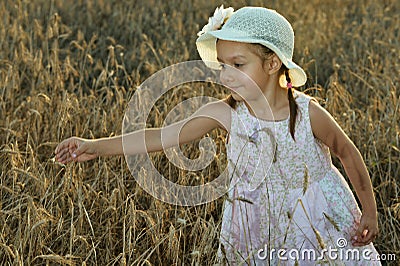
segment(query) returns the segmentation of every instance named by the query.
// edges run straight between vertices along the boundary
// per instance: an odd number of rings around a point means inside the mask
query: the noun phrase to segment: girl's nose
[[[235,73],[234,68],[231,67],[227,65],[223,65],[221,68],[220,73],[220,79],[223,84],[226,85],[232,84],[233,80],[234,82],[234,77]]]

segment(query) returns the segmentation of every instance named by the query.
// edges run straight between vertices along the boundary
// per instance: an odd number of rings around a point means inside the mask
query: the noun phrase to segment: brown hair
[[[293,89],[291,83],[291,79],[289,75],[289,71],[286,66],[282,65],[283,70],[286,78],[287,83],[290,84],[287,89],[288,91],[287,98],[288,96],[290,114],[289,115],[290,120],[289,121],[289,131],[294,141],[295,139],[295,127],[298,110],[298,106],[294,98],[293,93]]]
[[[289,115],[289,131],[294,141],[295,139],[295,127],[298,111],[298,106],[294,98],[293,93],[293,89],[291,85],[286,89],[288,89],[287,98],[288,96],[290,114]],[[260,44],[249,44],[250,49],[264,61],[270,57],[274,52],[270,49]],[[286,81],[289,84],[291,84],[291,79],[289,75],[289,71],[287,67],[282,64],[280,71],[279,69],[280,75],[285,75]],[[227,97],[227,102],[232,108],[236,108],[236,100],[231,95]]]

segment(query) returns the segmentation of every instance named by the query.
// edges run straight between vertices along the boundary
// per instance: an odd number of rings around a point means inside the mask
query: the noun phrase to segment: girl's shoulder
[[[314,104],[318,104],[316,99],[315,98],[311,96],[306,94],[306,93],[295,90],[293,93],[294,97],[301,115],[303,119],[306,118],[307,120],[311,120],[310,108],[314,108],[310,106],[313,106]]]
[[[295,90],[293,92],[294,98],[297,104],[299,104],[304,105],[302,104],[308,105],[310,101],[316,101],[314,97],[308,95],[303,92],[302,92]]]
[[[306,94],[307,93],[301,92],[296,90],[295,92],[294,90],[294,96],[295,100],[299,107],[300,111],[308,116],[311,121],[317,119],[315,118],[320,119],[321,115],[326,118],[327,112],[319,103],[317,99],[316,98]]]
[[[210,118],[216,121],[219,125],[219,127],[225,129],[229,131],[231,120],[231,106],[227,103],[226,99],[222,99],[224,100],[219,100],[210,102],[206,104],[197,111],[196,115],[199,116]]]
[[[305,110],[301,110],[309,115],[311,120],[313,116],[318,116],[322,113],[326,115],[327,111],[321,106],[316,98],[312,96],[306,94],[306,93],[295,90],[294,93],[294,97],[297,104],[299,105],[300,109],[304,109]]]

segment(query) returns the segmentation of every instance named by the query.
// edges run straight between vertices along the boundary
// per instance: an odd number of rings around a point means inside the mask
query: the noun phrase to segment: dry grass
[[[122,118],[127,102],[137,86],[155,71],[174,63],[199,58],[195,49],[195,35],[219,2],[207,1],[160,2],[153,0],[144,1],[90,0],[84,1],[6,0],[0,3],[0,252],[0,264],[5,265],[171,265],[175,264],[208,265],[213,264],[218,241],[222,200],[196,207],[176,207],[157,201],[137,186],[122,158],[105,158],[86,163],[63,166],[51,160],[55,146],[61,140],[72,135],[87,137],[112,136],[121,132]],[[399,107],[400,63],[399,52],[400,2],[393,0],[336,1],[303,0],[299,1],[271,1],[271,7],[280,11],[292,22],[297,34],[295,58],[307,71],[310,77],[308,84],[309,94],[319,97],[324,105],[337,119],[361,151],[369,169],[378,203],[381,234],[375,243],[379,253],[395,253],[400,258],[400,150]],[[195,175],[206,179],[217,175],[225,160],[223,149],[224,133],[217,131],[212,134],[219,148],[219,161]],[[160,170],[186,183],[190,174],[169,166],[163,154],[155,154],[153,160]],[[164,100],[173,104],[195,93],[189,90]],[[152,119],[158,124],[167,111],[160,102],[159,112]],[[260,5],[260,1],[235,1],[235,9],[245,4]],[[196,156],[198,149],[188,144],[185,149],[188,156]],[[210,92],[211,96],[222,97],[223,91],[215,90]]]

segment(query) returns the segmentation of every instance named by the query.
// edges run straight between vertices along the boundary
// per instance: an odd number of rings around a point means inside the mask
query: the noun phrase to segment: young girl
[[[155,151],[197,139],[215,128],[225,128],[229,134],[227,146],[228,163],[232,184],[224,205],[219,251],[218,255],[222,262],[231,265],[313,265],[317,264],[346,265],[379,265],[378,254],[372,244],[378,233],[377,210],[369,175],[359,151],[334,120],[316,101],[293,88],[304,85],[307,79],[304,71],[292,61],[294,42],[294,33],[288,21],[275,11],[259,7],[245,7],[235,11],[220,7],[199,34],[197,45],[200,56],[206,64],[211,66],[218,61],[221,69],[220,78],[222,83],[231,90],[231,95],[226,99],[205,105],[189,118],[183,121],[161,128],[139,130],[124,136],[126,142],[135,144],[124,150],[126,154],[136,154]],[[91,140],[73,137],[61,142],[55,150],[57,160],[62,163],[86,161],[100,156],[123,155],[122,136]],[[340,159],[362,206],[362,214],[345,179],[332,164],[329,149]]]

